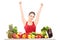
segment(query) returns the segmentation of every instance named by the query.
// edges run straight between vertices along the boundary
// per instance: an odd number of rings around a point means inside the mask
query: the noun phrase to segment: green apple
[[[32,34],[32,36],[31,34],[32,38],[35,38],[35,35]]]
[[[28,37],[30,40],[32,36],[29,34]]]

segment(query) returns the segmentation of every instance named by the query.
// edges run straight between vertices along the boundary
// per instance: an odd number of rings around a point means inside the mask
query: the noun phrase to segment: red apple
[[[39,34],[39,38],[42,38],[41,34],[40,36]]]
[[[36,35],[35,38],[38,38],[38,35]]]
[[[12,36],[12,38],[16,38],[16,33],[13,33]]]
[[[20,39],[21,37],[22,39],[22,33],[20,32],[18,33],[17,33]]]
[[[42,38],[42,35],[40,34],[36,34],[35,38]]]
[[[40,33],[39,38],[43,38],[43,37]]]

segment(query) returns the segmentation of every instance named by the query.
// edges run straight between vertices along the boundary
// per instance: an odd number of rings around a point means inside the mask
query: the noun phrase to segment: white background
[[[40,15],[40,17],[38,25],[36,26],[37,28],[36,27],[36,32],[40,32],[40,31],[42,27],[47,25],[51,27],[53,31],[53,36],[54,34],[53,38],[59,40],[60,36],[59,37],[60,33],[60,1],[58,0],[22,0],[22,4],[23,8],[24,16],[27,20],[28,17],[28,13],[31,11],[37,12],[39,8],[41,3],[45,4],[44,5]],[[0,0],[0,39],[2,40],[7,39],[7,34],[6,33],[8,29],[8,25],[10,24],[14,24],[13,25],[18,27],[18,31],[21,32],[25,33],[23,32],[25,32],[24,27],[22,23],[21,18],[19,6],[19,1],[21,0]]]

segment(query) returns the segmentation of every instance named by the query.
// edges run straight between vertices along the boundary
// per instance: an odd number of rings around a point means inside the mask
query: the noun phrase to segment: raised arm
[[[24,17],[22,6],[22,2],[19,2],[20,7],[21,17],[23,23],[25,26],[26,21]]]
[[[39,18],[43,5],[41,2],[41,7],[39,9],[37,13],[36,18],[34,21],[35,25],[37,25],[39,20]]]

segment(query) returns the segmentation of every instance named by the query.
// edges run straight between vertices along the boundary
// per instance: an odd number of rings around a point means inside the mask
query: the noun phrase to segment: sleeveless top
[[[26,22],[26,24],[24,28],[26,33],[28,33],[28,34],[32,32],[36,32],[36,27],[33,21],[32,24],[33,25],[28,25],[28,22]]]

